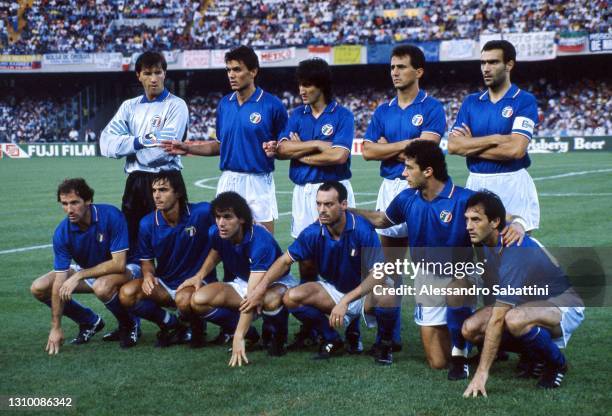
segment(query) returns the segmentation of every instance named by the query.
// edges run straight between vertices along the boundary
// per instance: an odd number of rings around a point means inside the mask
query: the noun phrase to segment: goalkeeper
[[[130,258],[135,258],[139,223],[141,218],[153,210],[155,206],[152,197],[152,180],[159,171],[175,170],[179,172],[182,168],[180,156],[167,154],[158,144],[162,140],[184,140],[186,136],[189,116],[185,101],[169,92],[164,86],[167,64],[163,54],[155,52],[145,52],[139,56],[135,64],[136,77],[145,90],[143,95],[124,101],[115,115],[103,131],[100,138],[100,149],[103,156],[114,158],[126,157],[125,171],[128,175],[122,201],[122,210],[127,220],[130,246]]]

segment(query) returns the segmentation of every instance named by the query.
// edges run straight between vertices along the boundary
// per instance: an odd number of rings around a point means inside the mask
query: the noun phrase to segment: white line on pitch
[[[46,248],[52,247],[52,244],[46,244],[44,245],[40,245],[27,247],[12,249],[4,250],[0,251],[0,255],[4,254],[8,254],[27,251]]]
[[[603,173],[612,172],[612,169],[599,169],[597,170],[579,171],[575,172],[571,172],[549,176],[533,178],[534,181],[546,180],[563,178],[567,177],[578,176],[594,173]]]

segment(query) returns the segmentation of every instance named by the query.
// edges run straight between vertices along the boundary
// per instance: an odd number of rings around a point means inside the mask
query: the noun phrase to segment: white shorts
[[[561,314],[561,320],[560,325],[562,332],[562,336],[553,340],[559,348],[566,348],[573,332],[577,329],[584,319],[584,307],[573,306],[575,307],[559,307]]]
[[[295,185],[293,190],[292,203],[292,213],[291,236],[296,239],[302,231],[318,219],[318,213],[316,203],[316,196],[318,189],[322,183],[310,183],[303,185]],[[347,201],[349,207],[356,207],[353,189],[349,180],[342,180],[341,183],[347,188]]]
[[[514,172],[491,174],[470,173],[466,183],[466,188],[476,191],[486,189],[497,194],[500,198],[504,205],[507,213],[514,215],[518,215],[526,221],[528,228],[526,231],[534,230],[539,228],[540,214],[540,209],[537,192],[534,182],[525,168]]]
[[[246,298],[248,285],[248,282],[240,278],[236,277],[231,281],[226,283],[231,286],[242,299]],[[272,283],[270,286],[271,287],[275,285],[283,285],[289,288],[295,287],[298,283],[292,275],[288,274],[277,281]]]
[[[399,193],[408,188],[407,180],[400,178],[392,180],[384,178],[381,184],[378,194],[376,205],[376,210],[384,212],[393,200]],[[376,232],[381,235],[393,238],[402,238],[408,236],[407,226],[405,222],[385,229],[376,229]]]
[[[130,280],[138,279],[142,277],[141,273],[141,269],[140,265],[134,263],[126,264],[126,270],[130,272]],[[93,289],[93,286],[97,278],[87,278],[83,280],[89,287]],[[77,272],[83,269],[75,264],[71,264],[70,269]]]
[[[174,302],[176,298],[177,289],[172,289],[160,278],[158,278],[158,281],[161,287],[163,287],[169,295]],[[202,285],[206,285],[208,283],[204,280],[201,281]]]
[[[365,303],[365,297],[362,297],[352,302],[348,306],[347,312],[344,318],[344,325],[347,326],[354,320],[363,317],[367,327],[372,328],[376,326],[376,319],[374,315],[366,314],[364,309]],[[345,294],[337,290],[332,284],[325,281],[317,281],[317,283],[321,285],[330,296],[336,305],[337,305]]]
[[[242,173],[230,171],[223,171],[217,186],[217,195],[223,192],[233,191],[244,197],[252,211],[254,221],[259,223],[264,222],[269,222],[278,219],[278,211],[275,190],[275,185],[272,173],[264,174],[260,174]]]

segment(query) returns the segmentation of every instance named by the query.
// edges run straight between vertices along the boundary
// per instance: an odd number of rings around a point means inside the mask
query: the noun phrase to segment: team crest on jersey
[[[261,114],[257,112],[254,112],[250,114],[249,118],[250,122],[254,124],[258,124],[260,123],[262,118]]]
[[[502,112],[502,116],[505,118],[509,118],[512,116],[513,112],[513,110],[511,106],[507,106],[503,108]]]
[[[321,131],[323,135],[328,136],[332,135],[334,131],[334,129],[332,125],[330,124],[326,124],[322,126]]]
[[[159,128],[161,126],[162,122],[162,117],[159,115],[155,115],[151,120],[151,127],[155,128]]]
[[[451,212],[446,210],[443,210],[440,214],[440,220],[444,223],[450,223],[453,217]]]
[[[102,233],[98,233],[97,240],[98,238],[99,243],[102,243],[104,240],[104,234]]]
[[[423,117],[421,114],[417,114],[415,115],[414,115],[411,121],[414,126],[418,126],[422,125],[423,121]]]
[[[191,237],[195,236],[196,232],[196,228],[195,226],[185,227],[185,232]]]

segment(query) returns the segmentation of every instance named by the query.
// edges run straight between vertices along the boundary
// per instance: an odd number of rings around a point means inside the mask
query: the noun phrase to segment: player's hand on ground
[[[62,301],[66,302],[70,300],[72,294],[78,285],[79,281],[78,277],[78,273],[65,280],[60,288],[59,292],[60,298]]]
[[[253,311],[253,309],[257,309],[257,313],[261,313],[262,304],[266,289],[263,284],[259,284],[242,300],[239,310],[241,313],[245,313]]]
[[[335,305],[331,312],[329,316],[329,323],[331,327],[335,328],[339,328],[343,326],[344,322],[344,318],[346,314],[348,307],[343,301],[341,301]]]
[[[463,398],[474,397],[478,397],[479,394],[482,394],[482,396],[487,397],[485,386],[487,380],[487,376],[477,372],[466,389],[463,394]]]
[[[146,296],[151,295],[156,285],[160,284],[159,283],[157,278],[152,276],[146,276],[143,278],[142,289]]]
[[[516,242],[519,247],[522,243],[525,235],[525,231],[522,225],[518,223],[514,222],[504,228],[501,233],[503,245],[507,247],[512,245]]]
[[[187,144],[181,141],[175,140],[162,140],[161,145],[166,152],[166,153],[174,155],[184,155],[188,154],[189,148]]]
[[[274,140],[271,141],[263,142],[262,146],[267,158],[274,158],[276,155],[276,153],[278,142]]]
[[[202,279],[200,276],[196,275],[190,278],[185,280],[177,289],[177,292],[185,288],[189,287],[193,287],[196,292],[202,285]]]
[[[60,347],[63,343],[64,339],[64,334],[62,328],[52,328],[49,334],[48,341],[45,350],[50,355],[55,355],[59,353]]]
[[[236,366],[240,367],[244,364],[245,365],[249,363],[246,354],[246,348],[244,338],[234,336],[233,340],[232,349],[232,355],[229,362],[229,367],[236,367]]]

